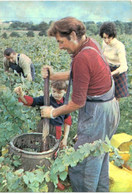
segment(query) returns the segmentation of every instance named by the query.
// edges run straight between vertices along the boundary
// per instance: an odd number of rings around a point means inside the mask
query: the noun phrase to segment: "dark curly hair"
[[[50,36],[51,36],[55,37],[57,33],[59,33],[61,37],[66,37],[69,41],[70,39],[70,35],[73,30],[76,34],[78,38],[79,39],[83,38],[82,37],[86,32],[86,28],[84,24],[79,20],[73,17],[66,17],[51,24],[50,28],[49,28],[47,33],[49,37]]]
[[[101,37],[102,39],[103,37],[104,32],[106,34],[110,37],[111,37],[115,38],[117,34],[116,29],[116,27],[114,23],[110,22],[106,22],[101,25],[99,34]]]

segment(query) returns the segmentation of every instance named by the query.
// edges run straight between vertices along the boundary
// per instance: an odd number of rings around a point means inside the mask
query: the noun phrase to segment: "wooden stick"
[[[47,144],[49,144],[48,140],[49,132],[49,127],[50,123],[49,122],[49,118],[43,118],[43,125],[42,138],[41,151],[47,151],[49,149],[49,145]],[[46,106],[50,106],[49,90],[49,75],[48,76],[48,77],[44,79],[44,105]],[[47,73],[49,74],[49,72]]]

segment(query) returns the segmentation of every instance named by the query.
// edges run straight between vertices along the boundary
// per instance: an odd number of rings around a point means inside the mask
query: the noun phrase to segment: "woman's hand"
[[[14,89],[14,91],[19,97],[23,97],[24,96],[21,86],[17,87]]]
[[[117,68],[116,70],[111,72],[111,74],[114,78],[114,76],[118,76],[119,74],[119,72]]]
[[[44,66],[43,66],[41,70],[41,74],[44,79],[48,77],[48,69],[49,71],[49,79],[52,80],[69,80],[70,71],[60,72],[54,72],[52,66],[46,65]]]
[[[41,70],[41,74],[44,79],[48,77],[48,69],[49,71],[49,77],[51,80],[53,73],[54,75],[53,68],[52,67],[48,65],[44,65]]]
[[[41,117],[46,118],[52,118],[53,117],[52,113],[52,109],[53,110],[55,109],[51,106],[43,106],[39,109],[41,109]]]

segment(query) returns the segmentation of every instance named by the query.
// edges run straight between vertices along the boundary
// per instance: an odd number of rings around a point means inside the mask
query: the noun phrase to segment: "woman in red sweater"
[[[119,110],[119,106],[118,102],[114,97],[114,82],[112,78],[108,63],[106,62],[98,45],[96,41],[90,38],[86,37],[86,29],[83,23],[77,19],[72,17],[68,17],[57,21],[52,24],[48,31],[48,35],[55,37],[59,45],[59,48],[66,50],[72,57],[71,67],[71,71],[61,72],[54,72],[51,66],[44,66],[42,73],[45,79],[48,75],[47,67],[50,72],[50,80],[63,80],[72,79],[72,93],[71,100],[66,104],[60,107],[56,108],[46,106],[42,109],[41,113],[42,117],[50,118],[54,118],[54,119],[60,115],[70,113],[76,110],[79,110],[78,124],[77,133],[78,139],[73,148],[78,149],[79,145],[82,145],[86,143],[92,143],[97,140],[105,141],[106,135],[110,139],[115,132],[117,128],[119,121],[120,115]],[[108,168],[109,164],[109,155],[110,154],[106,153],[96,157],[88,157],[74,167],[69,167],[69,175],[73,192],[109,192],[109,172]]]

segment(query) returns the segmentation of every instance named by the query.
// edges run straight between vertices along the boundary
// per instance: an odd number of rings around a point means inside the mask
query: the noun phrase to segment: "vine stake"
[[[42,138],[41,151],[44,152],[42,151],[47,151],[49,148],[48,142],[49,132],[49,118],[43,118],[43,123]],[[44,104],[45,106],[49,106],[50,105],[49,92],[49,70],[48,73],[48,77],[44,79]]]

